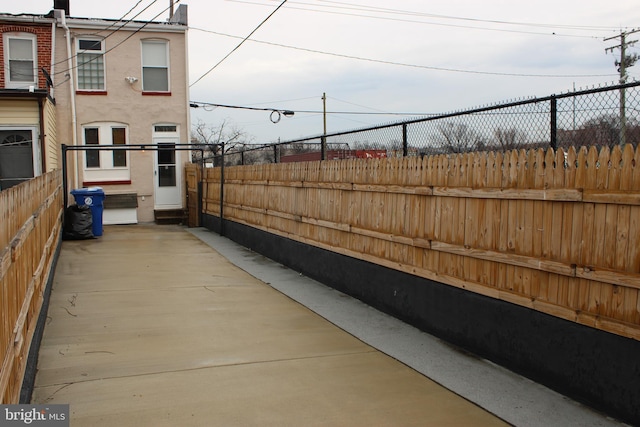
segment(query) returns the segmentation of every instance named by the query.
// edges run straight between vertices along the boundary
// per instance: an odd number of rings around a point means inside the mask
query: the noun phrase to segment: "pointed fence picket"
[[[18,403],[30,346],[42,305],[46,283],[52,271],[53,258],[61,234],[63,196],[61,171],[57,170],[22,183],[0,193],[0,404],[14,404]]]

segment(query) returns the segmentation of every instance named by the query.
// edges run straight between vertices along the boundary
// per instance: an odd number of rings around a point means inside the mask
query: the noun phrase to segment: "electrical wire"
[[[251,42],[291,49],[313,53],[337,57],[375,63],[413,68],[441,71],[485,75],[520,77],[564,78],[601,77],[610,77],[617,74],[567,74],[563,75],[557,74],[537,74],[515,73],[497,72],[473,70],[468,70],[444,67],[420,65],[383,60],[369,58],[351,55],[329,52],[306,48],[259,40],[251,39]],[[241,37],[193,27],[188,27],[192,30],[200,31],[222,36],[233,38],[241,38]]]
[[[122,25],[111,32],[102,38],[102,42],[103,41],[109,38],[132,22],[139,16],[156,3],[159,0],[153,0],[150,4],[140,11],[130,19],[122,23]],[[123,21],[123,18],[133,11],[143,0],[139,0],[133,8],[132,8],[119,19],[106,28],[91,34],[86,35],[89,36],[96,35],[106,31]],[[79,55],[88,51],[84,49],[77,52],[69,58],[62,60],[53,64],[54,66],[62,64],[67,63],[69,59],[77,59],[78,55]],[[57,72],[54,75],[65,73],[78,67],[76,65],[75,67]],[[161,14],[157,14],[153,19],[154,19]],[[164,13],[167,9],[160,13]]]
[[[273,11],[248,35],[232,50],[223,58],[206,72],[202,75],[193,83],[188,86],[191,87],[198,83],[201,80],[215,69],[244,44],[258,29],[278,11],[288,0],[283,0],[277,8]]]
[[[106,56],[106,54],[112,51],[127,41],[132,37],[142,30],[147,26],[153,23],[156,18],[163,14],[174,5],[179,3],[182,0],[174,0],[174,3],[168,7],[164,9],[156,15],[149,21],[145,21],[143,25],[138,28],[121,41],[105,51],[101,56]],[[72,67],[55,73],[57,75],[62,73],[66,73],[78,68],[79,66],[78,64]],[[83,63],[82,65],[89,63],[97,59],[97,57]],[[73,56],[77,58],[77,54]],[[158,0],[154,0],[154,4],[155,2]]]
[[[499,28],[492,28],[464,25],[450,24],[411,19],[405,19],[345,12],[313,9],[306,7],[301,7],[291,6],[290,9],[321,13],[391,21],[459,28],[489,31],[563,37],[586,38],[598,38],[600,37],[572,34],[563,34],[556,32],[550,32],[528,31]],[[439,19],[460,20],[464,21],[504,25],[523,26],[554,29],[562,29],[598,31],[609,31],[617,29],[613,27],[597,26],[590,26],[542,24],[515,22],[458,17],[417,12],[402,11],[388,12],[382,11],[394,11],[394,9],[375,8],[359,6],[351,9],[375,13],[392,13],[420,17],[425,17]],[[269,5],[247,0],[226,0],[230,2],[265,6]],[[313,5],[308,3],[292,2],[292,4],[299,4],[304,6],[319,7],[328,7],[320,5]]]
[[[114,34],[121,30],[157,2],[159,0],[153,0],[151,3],[135,15],[113,31],[102,38],[102,42]],[[139,0],[133,7],[114,23],[104,29],[86,35],[87,37],[96,35],[104,32],[114,27],[119,23],[145,0]],[[54,66],[67,63],[69,59],[76,59],[79,55],[88,51],[84,49],[69,57],[52,64]],[[64,74],[74,69],[78,68],[78,64],[76,66],[54,73],[54,75]],[[82,64],[90,63],[98,58],[94,58]],[[6,71],[7,67],[3,66],[1,68]],[[160,15],[158,13],[153,19]],[[34,69],[34,73],[39,70]],[[169,9],[167,8],[160,14]],[[59,86],[59,84],[54,86],[55,87]],[[29,86],[28,85],[23,87],[25,88]],[[24,77],[28,76],[23,74]],[[177,0],[178,3],[181,0]],[[105,51],[103,55],[107,53]]]
[[[190,101],[190,107],[194,108],[216,107],[233,109],[237,109],[257,111],[281,112],[286,115],[287,112],[317,114],[323,114],[323,111],[311,110],[293,110],[273,107],[269,108],[265,108],[246,106],[242,106],[196,101]],[[344,111],[326,111],[327,114],[361,115],[381,115],[404,116],[419,116],[432,115],[432,113],[417,113],[399,112],[395,113],[385,112],[366,112]]]
[[[422,16],[443,19],[458,20],[496,24],[549,28],[575,29],[580,30],[618,30],[618,27],[577,25],[532,23],[512,21],[496,20],[492,20],[444,15],[395,9],[370,6],[363,6],[350,3],[326,0],[316,0],[319,2],[347,6],[352,9],[395,14],[404,14],[412,16]]]

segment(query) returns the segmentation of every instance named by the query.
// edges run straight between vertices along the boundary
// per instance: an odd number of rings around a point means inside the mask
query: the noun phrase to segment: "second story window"
[[[152,40],[152,41],[142,41],[142,79],[143,91],[148,92],[169,92],[169,72],[168,49],[168,44],[166,41]]]
[[[11,88],[28,89],[28,87],[37,85],[37,73],[36,36],[28,33],[6,33],[3,40],[5,48],[5,88]]]
[[[104,51],[104,43],[102,40],[79,38],[77,40],[77,72],[78,90],[97,90],[101,91],[105,90],[105,74]]]

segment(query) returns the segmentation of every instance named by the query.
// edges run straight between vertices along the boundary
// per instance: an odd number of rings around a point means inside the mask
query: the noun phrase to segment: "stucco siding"
[[[99,127],[109,123],[118,123],[127,128],[127,143],[131,145],[153,144],[154,126],[160,124],[175,125],[179,133],[177,137],[180,143],[189,143],[189,122],[185,27],[172,26],[165,27],[156,25],[161,31],[145,28],[135,33],[129,29],[120,29],[103,40],[106,54],[104,60],[105,90],[93,91],[79,90],[71,84],[76,82],[75,72],[72,80],[60,85],[56,90],[58,128],[57,141],[68,145],[84,145],[84,128],[94,126]],[[90,170],[85,174],[85,153],[68,153],[70,181],[74,181],[75,155],[78,161],[77,173],[79,182],[70,182],[70,186],[80,186],[97,182],[107,194],[136,193],[138,197],[137,217],[139,222],[154,221],[155,192],[154,183],[154,151],[128,151],[127,163],[128,175],[117,182],[110,182],[109,171],[103,170],[104,174]],[[162,40],[167,42],[169,47],[169,91],[163,93],[142,91],[142,40]],[[97,33],[98,28],[87,28],[92,23],[71,19],[67,21],[70,27],[72,54],[68,55],[64,28],[58,27],[56,35],[56,62],[61,63],[60,67],[67,67],[66,58],[74,55],[78,37],[88,37]],[[181,162],[178,166],[181,170],[190,157],[187,152],[179,152]],[[74,123],[71,107],[75,97],[76,122]],[[179,184],[184,205],[184,184],[180,178]],[[76,137],[74,142],[74,124]]]

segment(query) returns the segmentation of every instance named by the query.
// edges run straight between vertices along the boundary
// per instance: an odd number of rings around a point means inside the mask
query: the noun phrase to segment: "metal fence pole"
[[[551,114],[550,121],[550,145],[553,150],[557,150],[557,98],[552,94],[550,101],[550,111],[551,109],[550,116]]]
[[[223,141],[220,145],[221,147],[221,161],[220,184],[220,236],[224,236],[224,215],[223,211],[224,205],[224,187],[225,155],[225,145]]]
[[[620,138],[619,143],[622,148],[626,143],[626,130],[627,126],[626,113],[626,92],[624,87],[620,87],[620,91]]]
[[[405,122],[402,126],[402,135],[403,153],[403,157],[407,157],[408,155],[408,146],[407,129],[407,125]]]
[[[67,158],[67,144],[61,144],[62,152],[62,175],[63,183],[62,187],[63,195],[63,209],[64,209],[62,217],[62,225],[64,230],[66,223],[66,215],[65,215],[68,203],[68,193],[67,189],[68,183]]]

